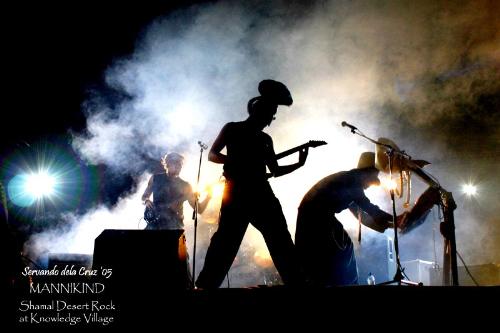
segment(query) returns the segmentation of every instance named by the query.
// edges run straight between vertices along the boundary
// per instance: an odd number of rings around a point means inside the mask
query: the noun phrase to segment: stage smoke
[[[368,136],[390,138],[415,159],[424,159],[432,163],[427,169],[434,174],[444,188],[454,193],[458,206],[456,213],[457,249],[470,264],[500,262],[499,209],[497,202],[499,183],[498,165],[499,113],[500,72],[498,3],[493,1],[469,1],[451,4],[431,1],[390,1],[383,6],[376,2],[314,1],[306,5],[296,2],[240,2],[224,1],[180,10],[152,22],[137,42],[135,51],[127,57],[114,60],[105,73],[108,88],[128,97],[115,101],[103,91],[95,91],[85,105],[87,129],[85,134],[74,135],[74,147],[91,163],[102,163],[119,173],[142,174],[144,154],[155,160],[171,150],[181,153],[187,158],[181,176],[195,185],[199,140],[211,144],[225,122],[245,120],[247,101],[258,94],[257,85],[263,79],[275,79],[287,84],[295,102],[291,107],[281,106],[271,127],[265,130],[274,138],[275,151],[279,152],[311,140],[326,140],[328,145],[310,150],[306,165],[294,173],[270,181],[283,207],[291,234],[295,233],[296,210],[302,197],[313,184],[328,174],[354,168],[360,152],[376,150],[374,145],[340,126],[342,120],[353,124]],[[135,228],[142,211],[140,200],[147,176],[145,172],[137,181],[137,191],[122,198],[115,207],[99,207],[83,216],[65,216],[74,227],[61,239],[71,251],[72,241],[85,239],[87,253],[99,230],[110,227]],[[436,236],[437,246],[433,241],[433,227],[438,223],[437,217],[399,240],[402,259],[434,260],[434,247],[441,248],[441,235]],[[252,229],[243,242],[238,261],[230,273],[230,279],[254,283],[260,278],[257,269],[253,280],[248,278],[255,251],[265,246],[261,236]],[[494,195],[481,195],[482,207],[477,213],[464,210],[460,196],[461,179],[469,176],[469,171],[487,180],[485,191]],[[202,182],[212,183],[218,180],[223,168],[204,159],[202,169]],[[200,271],[206,246],[215,227],[204,225],[198,234]],[[390,202],[388,194],[381,191],[370,194],[371,200],[390,212]],[[342,214],[341,218],[354,241],[357,227],[355,219]],[[212,202],[211,211],[199,220],[216,219],[219,202]],[[413,192],[414,199],[427,188],[415,177]],[[57,237],[39,236],[38,241],[52,241]],[[279,163],[294,163],[298,157],[292,156]],[[191,220],[186,220],[187,230],[191,233]],[[367,232],[368,237],[385,237]],[[192,239],[188,233],[188,245],[192,248]]]

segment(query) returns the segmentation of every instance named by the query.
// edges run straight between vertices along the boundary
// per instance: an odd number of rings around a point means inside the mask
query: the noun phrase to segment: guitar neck
[[[309,143],[306,143],[301,145],[290,149],[275,155],[276,160],[280,159],[292,154],[301,150],[309,146]]]

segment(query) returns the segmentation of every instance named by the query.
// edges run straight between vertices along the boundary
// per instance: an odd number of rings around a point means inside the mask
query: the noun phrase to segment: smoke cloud
[[[184,153],[187,162],[180,176],[195,185],[199,155],[198,139],[211,145],[224,123],[246,119],[246,102],[258,94],[257,85],[263,79],[270,78],[284,82],[293,94],[294,105],[280,108],[276,121],[266,130],[274,139],[275,150],[279,152],[311,140],[326,140],[328,145],[311,150],[306,165],[292,174],[270,181],[282,204],[291,234],[295,232],[296,209],[302,197],[314,183],[329,174],[355,167],[360,152],[376,149],[373,144],[339,126],[344,119],[372,138],[388,137],[415,159],[424,159],[433,163],[427,168],[454,197],[458,206],[455,217],[458,250],[468,264],[500,262],[499,208],[497,204],[499,183],[498,168],[499,145],[500,39],[499,2],[484,1],[315,1],[308,4],[260,1],[249,3],[222,2],[186,8],[157,19],[146,28],[137,42],[134,53],[111,64],[105,74],[108,88],[121,94],[119,99],[101,91],[95,91],[84,107],[87,117],[87,132],[74,137],[74,147],[91,163],[103,163],[118,173],[137,175],[136,190],[113,207],[99,207],[83,216],[68,216],[72,229],[55,238],[54,233],[38,235],[31,243],[40,246],[50,241],[52,249],[91,253],[94,236],[106,228],[136,228],[136,218],[141,216],[140,196],[146,185],[145,157],[156,160],[169,151]],[[231,286],[261,284],[275,276],[260,265],[256,271],[255,251],[266,248],[260,234],[250,227],[230,274]],[[402,237],[400,243],[402,259],[441,260],[441,238],[436,214],[422,226]],[[217,217],[219,201],[214,199],[201,221],[197,256],[200,270],[211,233],[215,230]],[[201,184],[216,182],[223,168],[203,159]],[[388,195],[380,189],[369,192],[371,199],[387,211],[392,210]],[[460,185],[470,180],[476,180],[479,193],[475,199],[462,195]],[[340,217],[354,241],[357,226],[354,218],[344,212]],[[428,186],[414,176],[413,200]],[[192,222],[186,219],[189,246],[192,247]],[[281,165],[295,162],[297,156],[280,161]],[[385,237],[367,230],[366,237]],[[72,239],[85,240],[85,244],[75,243]]]

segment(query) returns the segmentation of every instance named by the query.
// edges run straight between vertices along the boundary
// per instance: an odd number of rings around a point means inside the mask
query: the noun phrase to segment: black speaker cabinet
[[[103,278],[103,282],[108,286],[113,288],[114,292],[119,291],[136,291],[162,289],[170,289],[183,290],[191,285],[184,234],[182,230],[105,230],[95,239],[93,263],[92,268],[101,272],[105,270],[112,270],[110,278]]]

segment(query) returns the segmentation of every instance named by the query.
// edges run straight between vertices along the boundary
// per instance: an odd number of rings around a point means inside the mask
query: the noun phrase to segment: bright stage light
[[[20,174],[11,179],[8,185],[8,193],[11,200],[17,205],[23,207],[27,207],[38,201],[40,201],[45,197],[49,197],[55,194],[55,188],[57,184],[56,178],[47,172],[38,172],[40,173],[26,174]]]
[[[475,196],[477,193],[477,187],[474,185],[470,183],[468,184],[466,184],[462,185],[462,189],[463,193],[464,193],[469,196]]]
[[[10,202],[19,207],[28,208],[16,210],[17,216],[21,220],[31,221],[39,219],[43,216],[51,219],[57,217],[56,212],[66,211],[94,201],[98,193],[97,188],[98,173],[92,168],[85,167],[65,140],[63,143],[42,141],[13,152],[11,156],[6,157],[2,172],[10,178],[7,184],[7,192]]]
[[[34,198],[39,199],[43,197],[47,197],[51,196],[54,192],[56,182],[55,177],[46,172],[43,171],[36,174],[32,174],[28,176],[25,185],[26,192],[33,196]]]
[[[209,190],[211,193],[213,198],[218,199],[222,199],[223,193],[224,193],[225,183],[221,181],[220,181],[213,184],[209,185]]]
[[[395,190],[397,186],[397,185],[396,181],[390,178],[390,176],[382,175],[384,176],[379,176],[380,181],[380,185],[384,187],[385,189],[390,190]]]

